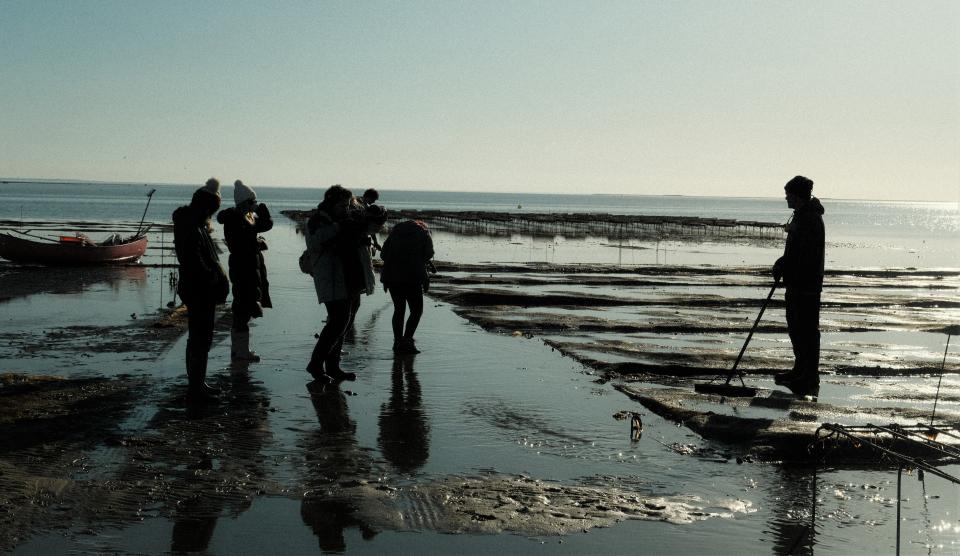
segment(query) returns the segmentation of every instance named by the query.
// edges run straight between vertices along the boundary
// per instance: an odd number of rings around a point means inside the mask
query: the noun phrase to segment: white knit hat
[[[236,180],[234,184],[234,195],[235,205],[238,206],[244,202],[250,200],[256,200],[256,195],[253,189],[246,185],[240,180]]]
[[[220,185],[219,181],[215,178],[211,178],[199,189],[215,196],[219,199],[221,198],[220,189]]]

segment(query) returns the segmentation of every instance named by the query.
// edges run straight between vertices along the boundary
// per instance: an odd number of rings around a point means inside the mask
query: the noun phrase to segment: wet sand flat
[[[806,531],[812,488],[820,495],[814,536],[817,553],[845,554],[864,548],[885,553],[891,547],[896,476],[886,467],[824,469],[813,484],[807,468],[767,463],[745,447],[679,426],[614,387],[651,391],[692,385],[688,375],[663,369],[691,369],[703,376],[726,368],[751,321],[764,280],[750,269],[678,267],[625,271],[604,266],[581,273],[557,271],[548,265],[440,266],[418,337],[421,355],[396,358],[390,350],[391,303],[382,290],[364,300],[343,364],[358,373],[358,381],[320,389],[302,370],[323,319],[308,280],[293,267],[303,241],[292,228],[279,226],[267,253],[276,308],[254,323],[251,337],[264,362],[246,367],[228,366],[228,316],[220,321],[211,358],[211,380],[224,391],[219,403],[202,409],[184,403],[183,337],[174,326],[147,349],[143,336],[158,305],[157,284],[166,284],[162,269],[147,269],[146,278],[64,293],[39,287],[4,303],[16,309],[1,333],[22,335],[23,343],[0,354],[11,384],[53,384],[49,399],[72,395],[100,411],[100,420],[64,404],[86,432],[47,436],[0,455],[6,489],[0,535],[13,553],[201,551],[243,553],[270,551],[366,553],[444,551],[476,553],[636,551],[638,538],[671,552],[741,553],[760,544],[785,552]],[[832,371],[820,400],[830,418],[912,420],[924,414],[933,394],[931,379],[916,369],[937,369],[938,323],[952,318],[957,276],[900,270],[890,276],[865,269],[838,278],[825,339]],[[950,546],[959,539],[953,527],[954,489],[930,480],[908,484],[904,514],[912,541]],[[775,307],[744,362],[750,380],[773,391],[766,369],[779,371],[788,359],[781,309]],[[791,420],[806,427],[824,415],[803,406],[738,406],[684,397],[685,408],[753,419]],[[950,359],[941,397],[944,419],[957,416],[955,361]],[[633,436],[624,414],[642,418],[642,435]],[[84,303],[110,303],[124,308],[86,311]],[[844,372],[844,365],[880,369],[879,373]],[[530,302],[550,294],[564,304]],[[20,426],[40,416],[12,416]],[[933,528],[942,517],[950,527]]]

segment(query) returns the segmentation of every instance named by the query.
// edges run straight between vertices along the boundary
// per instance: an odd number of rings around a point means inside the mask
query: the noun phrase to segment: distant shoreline
[[[592,197],[629,198],[657,197],[695,199],[756,199],[763,200],[782,199],[782,195],[764,196],[715,196],[672,194],[656,194],[596,193],[564,193],[477,191],[421,190],[395,189],[377,186],[377,190],[401,193],[407,192],[418,193],[492,194],[510,196],[549,196],[572,197],[588,196]],[[0,177],[0,186],[23,184],[52,185],[65,185],[70,184],[85,185],[154,187],[158,186],[171,187],[199,187],[201,184],[193,184],[158,182],[137,182],[55,179],[50,178],[38,179]],[[952,200],[933,201],[929,200],[833,198],[834,197],[816,196],[825,201],[895,203],[957,204],[960,208],[960,202]],[[276,189],[323,189],[328,186],[308,186],[249,184],[257,188]],[[230,187],[229,183],[224,183],[223,187]]]

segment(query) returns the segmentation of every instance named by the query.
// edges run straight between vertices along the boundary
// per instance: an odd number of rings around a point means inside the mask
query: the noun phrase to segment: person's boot
[[[250,363],[255,362],[259,362],[261,359],[258,354],[249,350],[249,332],[241,332],[231,331],[231,360],[233,361]]]
[[[324,373],[331,381],[336,382],[345,381],[343,380],[354,381],[356,378],[356,374],[351,372],[344,371],[340,366],[340,352],[338,351],[327,358],[327,359],[324,363]]]
[[[780,385],[786,385],[794,380],[799,377],[799,373],[796,367],[786,372],[778,373],[774,375],[774,380],[775,384]]]
[[[413,338],[403,338],[400,345],[401,349],[401,353],[410,354],[416,354],[421,353],[417,347]]]
[[[819,394],[820,381],[818,373],[805,373],[785,384],[798,399],[809,399],[816,402]]]
[[[313,379],[321,382],[330,383],[330,378],[325,373],[322,364],[317,364],[312,360],[307,364],[306,370],[313,378]]]
[[[325,374],[332,382],[351,381],[356,381],[356,374],[352,372],[346,372],[339,368],[334,368],[332,369],[326,369]]]
[[[198,401],[207,401],[215,399],[221,391],[209,385],[205,381],[208,362],[208,353],[188,353],[187,361],[188,383],[188,398]]]

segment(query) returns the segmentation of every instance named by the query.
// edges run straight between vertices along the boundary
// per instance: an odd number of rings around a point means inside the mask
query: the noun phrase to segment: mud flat
[[[642,542],[676,552],[748,553],[760,541],[788,553],[809,500],[818,498],[817,552],[848,553],[852,541],[884,552],[895,510],[890,474],[861,463],[825,470],[819,487],[791,473],[811,466],[737,465],[736,460],[781,461],[806,429],[822,421],[914,423],[928,417],[938,373],[918,374],[920,369],[939,370],[943,322],[951,320],[958,279],[956,272],[863,269],[831,274],[824,341],[829,367],[819,405],[770,397],[770,374],[790,364],[781,306],[772,307],[742,365],[764,396],[748,402],[695,396],[691,382],[728,369],[769,285],[761,267],[620,267],[608,265],[440,265],[417,339],[424,353],[399,359],[391,352],[390,298],[380,290],[365,299],[344,362],[359,378],[338,388],[318,388],[302,370],[324,316],[310,283],[292,264],[303,246],[290,225],[274,228],[269,261],[276,310],[255,321],[252,335],[265,361],[247,368],[229,366],[228,313],[220,319],[211,356],[210,381],[223,392],[218,402],[199,409],[184,402],[181,313],[164,326],[152,310],[156,296],[99,283],[97,287],[61,293],[42,288],[5,302],[20,311],[5,331],[7,361],[38,372],[10,379],[61,384],[47,395],[51,411],[68,391],[78,402],[61,404],[62,419],[81,430],[48,435],[0,455],[0,486],[11,495],[0,503],[0,551],[191,552],[276,551],[275,540],[299,538],[297,552],[349,550],[364,553],[403,551],[521,552],[548,543],[567,553],[628,552]],[[960,391],[951,357],[938,409],[938,422],[956,422]],[[955,533],[922,524],[923,511],[905,504],[906,530],[930,532],[934,542],[953,542]],[[611,413],[641,415],[647,428],[638,440]],[[953,510],[951,497],[917,496],[935,517]],[[89,315],[100,303],[126,304],[131,297],[150,299],[134,308]],[[16,416],[18,428],[41,427],[44,412]],[[754,437],[732,440],[739,420],[752,419]],[[615,385],[655,401],[646,406]],[[60,319],[62,305],[77,313]]]
[[[312,398],[321,421],[321,430],[304,433],[299,443],[305,454],[300,480],[289,482],[270,478],[271,404],[267,390],[243,367],[216,381],[224,393],[219,403],[197,408],[183,404],[183,387],[125,377],[112,379],[69,379],[4,375],[0,392],[5,410],[0,413],[0,433],[8,449],[0,458],[0,504],[5,510],[0,520],[0,548],[8,551],[33,535],[60,528],[94,535],[100,527],[132,525],[152,516],[173,520],[172,551],[192,551],[207,546],[219,516],[244,513],[258,497],[280,497],[299,503],[302,521],[314,531],[325,550],[342,550],[344,530],[359,529],[366,539],[382,531],[423,531],[482,534],[563,535],[631,520],[660,521],[681,524],[716,518],[727,518],[752,511],[750,502],[725,496],[708,502],[697,496],[648,494],[607,485],[602,481],[567,484],[518,475],[493,474],[440,476],[412,482],[389,476],[388,469],[353,441],[350,420],[345,417],[345,392],[311,385]],[[130,412],[139,405],[159,408],[147,422],[130,421]]]
[[[960,276],[955,270],[875,269],[834,270],[827,275],[822,304],[821,404],[771,395],[771,375],[787,370],[792,362],[781,293],[774,297],[739,368],[763,387],[761,396],[749,402],[694,394],[693,381],[727,375],[770,285],[765,268],[749,267],[616,267],[556,265],[439,265],[430,295],[454,305],[455,312],[491,332],[542,340],[546,345],[598,373],[600,382],[617,381],[617,389],[663,418],[680,423],[705,439],[731,445],[743,455],[771,461],[814,461],[818,456],[811,449],[819,425],[829,422],[909,425],[929,421],[934,400],[941,402],[937,425],[952,427],[960,425],[957,403],[960,393],[956,379],[945,381],[941,390],[934,387],[941,372],[950,377],[960,372],[955,356],[943,361],[943,343],[958,319]],[[878,456],[842,440],[831,447],[831,460],[863,465],[878,462]],[[910,376],[919,380],[893,388],[875,380]],[[884,438],[886,445],[909,451],[915,447],[895,438]],[[923,449],[918,455],[933,458],[936,453]]]
[[[8,373],[0,376],[0,442],[4,447],[0,464],[0,550],[10,550],[25,538],[50,527],[69,526],[70,520],[63,517],[85,513],[76,499],[85,499],[89,507],[102,504],[90,494],[80,494],[87,488],[73,477],[87,465],[86,455],[97,446],[109,442],[115,432],[115,427],[133,408],[145,386],[143,382],[130,378],[106,379],[100,378],[70,379],[48,376],[27,376]]]
[[[929,418],[929,413],[912,408],[888,407],[852,408],[770,395],[769,391],[756,398],[748,399],[699,394],[685,389],[644,388],[620,384],[617,389],[658,415],[687,427],[705,439],[736,445],[742,453],[765,461],[788,462],[807,462],[829,456],[831,464],[877,464],[878,455],[846,437],[831,441],[827,455],[816,433],[822,423],[841,421],[885,423],[895,419],[917,422]],[[928,446],[889,435],[883,435],[875,440],[888,448],[910,456],[955,463]],[[937,427],[960,428],[960,412],[940,413]],[[751,417],[751,410],[757,408],[778,409],[783,415],[779,417]]]
[[[729,367],[764,298],[769,281],[758,268],[642,267],[627,269],[591,265],[586,268],[543,265],[440,265],[430,295],[454,305],[458,314],[490,331],[542,337],[549,346],[600,372],[622,376],[700,376],[716,374]],[[951,323],[960,319],[958,295],[960,280],[956,271],[850,269],[829,274],[823,296],[820,328],[824,336],[821,367],[826,373],[878,376],[923,375],[941,372],[938,353],[918,349],[910,342],[918,334],[945,335]],[[782,371],[793,359],[786,346],[766,342],[751,350],[743,363],[743,372],[764,375]],[[787,336],[781,293],[773,298],[757,331],[759,337]],[[874,340],[877,334],[901,340],[905,345],[885,344]],[[944,373],[960,373],[960,365],[948,360]]]

